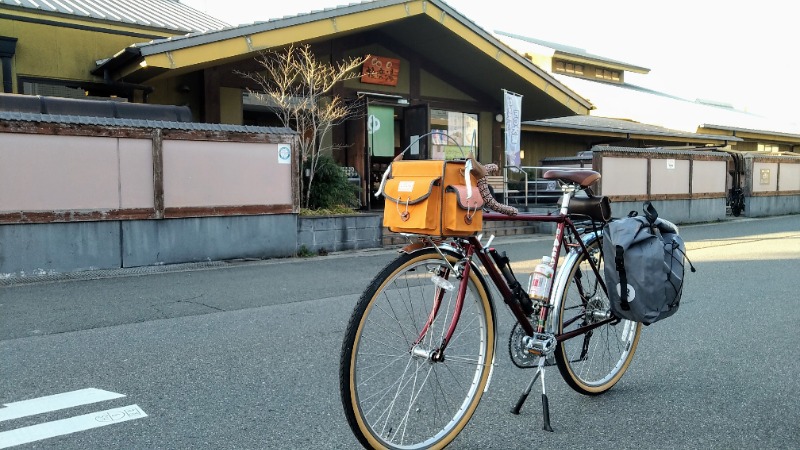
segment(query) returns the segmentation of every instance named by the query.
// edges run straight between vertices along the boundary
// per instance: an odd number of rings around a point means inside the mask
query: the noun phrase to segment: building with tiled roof
[[[783,152],[797,152],[800,147],[800,127],[778,118],[768,118],[735,109],[730,105],[702,100],[690,100],[648,88],[626,81],[625,72],[646,75],[650,69],[588,53],[582,49],[554,43],[531,37],[498,31],[496,35],[560,81],[574,90],[592,104],[590,115],[597,120],[618,119],[629,123],[654,124],[664,128],[702,135],[714,135],[720,138],[737,137],[729,143],[733,149],[742,151]],[[537,122],[526,126],[528,130],[541,129],[541,123]],[[597,138],[598,143],[605,140],[601,133]]]
[[[39,16],[39,22],[45,22],[44,16],[60,23],[76,23],[80,20],[93,21],[98,24],[105,23],[115,23],[120,25],[183,33],[212,31],[230,27],[230,25],[195,9],[176,0],[148,0],[126,1],[102,0],[61,0],[57,1],[13,0],[0,0],[0,6],[10,15],[13,11],[21,15],[14,16],[19,20],[26,18],[32,21],[36,20],[35,14]]]
[[[386,136],[378,140],[367,130],[367,120],[354,120],[336,129],[330,139],[334,157],[344,166],[353,167],[362,182],[362,203],[372,200],[373,180],[414,135],[422,135],[432,129],[444,129],[462,136],[460,145],[473,147],[480,161],[504,163],[504,89],[522,95],[524,165],[536,166],[543,158],[574,155],[599,143],[635,147],[729,145],[742,140],[718,129],[702,133],[655,120],[631,119],[646,126],[623,120],[610,128],[608,123],[586,122],[577,130],[575,123],[540,121],[589,115],[604,105],[593,95],[565,74],[578,67],[616,89],[624,85],[624,72],[646,73],[649,69],[625,62],[606,59],[569,47],[552,45],[549,63],[509,46],[506,38],[491,34],[441,0],[390,0],[368,1],[233,27],[172,0],[147,0],[149,8],[133,7],[142,3],[123,0],[90,0],[35,3],[27,0],[2,0],[0,7],[0,56],[4,55],[3,90],[20,94],[107,99],[188,107],[195,122],[266,126],[278,125],[269,105],[259,104],[249,92],[262,88],[241,74],[260,70],[256,57],[263,51],[279,50],[295,44],[310,44],[320,58],[333,61],[369,55],[378,63],[393,63],[398,75],[388,83],[363,76],[343,83],[335,93],[348,99],[366,99],[362,117],[382,117],[392,125],[381,127]],[[422,154],[427,152],[435,142],[425,142]],[[632,119],[621,114],[609,118]]]

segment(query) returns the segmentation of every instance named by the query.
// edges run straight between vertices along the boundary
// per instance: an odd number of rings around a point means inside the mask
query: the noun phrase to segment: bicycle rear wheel
[[[495,339],[494,318],[485,283],[478,270],[471,270],[460,319],[441,360],[433,355],[447,333],[456,303],[459,282],[435,250],[429,249],[399,257],[380,272],[358,301],[347,329],[340,362],[340,391],[345,414],[353,433],[365,447],[396,449],[442,448],[452,441],[471,418],[487,385],[493,360]],[[447,255],[452,264],[457,260],[456,255]]]
[[[641,324],[634,321],[622,320],[606,324],[573,338],[560,342],[556,350],[556,361],[561,374],[569,386],[578,392],[589,395],[596,395],[607,391],[617,383],[629,366],[637,346],[641,330]],[[590,242],[587,246],[589,253],[580,255],[572,266],[565,269],[570,271],[559,308],[559,334],[566,333],[579,328],[611,317],[610,302],[595,272],[590,265],[590,260],[594,262],[601,278],[603,274],[602,236]]]

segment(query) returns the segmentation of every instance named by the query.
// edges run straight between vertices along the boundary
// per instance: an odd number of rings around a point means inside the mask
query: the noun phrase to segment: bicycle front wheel
[[[471,418],[487,385],[493,360],[495,339],[494,318],[484,280],[478,270],[471,270],[460,318],[443,355],[436,353],[449,329],[457,303],[459,281],[435,250],[429,249],[399,257],[379,273],[358,301],[346,332],[340,363],[340,389],[344,411],[352,430],[364,447],[396,449],[442,448],[452,441]],[[449,253],[448,258],[453,264],[458,258]]]
[[[634,321],[623,320],[609,323],[572,338],[560,342],[556,350],[556,361],[561,374],[569,386],[578,392],[589,395],[596,395],[607,391],[617,383],[629,366],[637,346],[641,330],[641,324]],[[588,254],[581,254],[572,266],[564,269],[570,271],[559,307],[559,334],[566,333],[611,317],[610,301],[598,278],[603,276],[602,236],[587,244]],[[596,273],[592,268],[592,264],[598,269]]]

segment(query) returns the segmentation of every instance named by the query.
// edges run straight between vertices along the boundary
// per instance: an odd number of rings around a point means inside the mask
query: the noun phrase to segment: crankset
[[[512,361],[515,366],[523,369],[534,368],[538,366],[540,356],[529,351],[524,340],[526,336],[525,332],[517,322],[512,329],[509,338],[509,354]],[[545,366],[551,366],[555,364],[552,354],[546,361]]]

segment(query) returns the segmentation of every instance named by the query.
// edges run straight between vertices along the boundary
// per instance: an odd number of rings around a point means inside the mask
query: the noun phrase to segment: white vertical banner
[[[521,166],[520,151],[521,106],[522,95],[517,94],[503,89],[504,95],[505,121],[505,144],[506,166]]]

